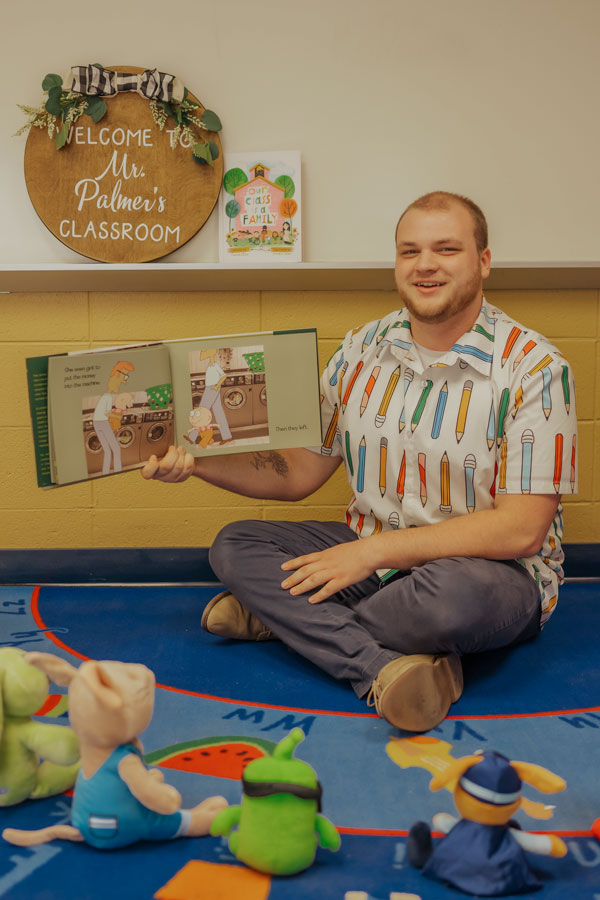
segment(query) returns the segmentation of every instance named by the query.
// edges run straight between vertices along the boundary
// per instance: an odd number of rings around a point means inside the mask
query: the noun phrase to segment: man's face
[[[110,376],[108,383],[108,390],[110,393],[114,393],[118,392],[122,384],[126,382],[129,377],[129,373],[125,371],[118,370]]]
[[[400,297],[414,319],[425,324],[437,324],[477,314],[481,303],[482,281],[489,274],[490,264],[489,249],[479,253],[476,246],[473,219],[466,208],[456,202],[447,209],[410,209],[397,226],[396,245],[395,280]]]

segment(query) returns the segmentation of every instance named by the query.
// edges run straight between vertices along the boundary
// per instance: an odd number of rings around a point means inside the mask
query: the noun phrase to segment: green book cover
[[[37,480],[40,487],[48,487],[52,485],[51,459],[49,437],[48,410],[48,357],[42,356],[27,359],[27,379],[31,419],[32,423]]]

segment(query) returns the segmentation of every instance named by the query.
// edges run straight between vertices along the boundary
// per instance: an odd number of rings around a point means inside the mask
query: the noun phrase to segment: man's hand
[[[156,455],[152,455],[141,470],[142,476],[148,480],[158,480],[168,483],[177,483],[187,480],[194,472],[195,461],[193,455],[186,452],[182,446],[171,446],[165,456],[159,460]]]
[[[309,598],[309,602],[318,603],[344,588],[365,579],[377,570],[394,568],[406,571],[436,559],[467,556],[499,560],[533,556],[538,553],[554,517],[560,498],[556,495],[500,495],[496,497],[494,508],[455,517],[445,521],[419,527],[386,531],[287,561],[280,567],[285,571],[295,571],[280,584],[294,596],[322,586],[320,590]]]
[[[345,587],[368,578],[375,571],[371,537],[340,544],[327,549],[290,560],[282,564],[281,568],[285,571],[296,570],[282,582],[281,586],[295,596],[304,593],[322,585],[321,589],[307,599],[313,604],[323,601]]]

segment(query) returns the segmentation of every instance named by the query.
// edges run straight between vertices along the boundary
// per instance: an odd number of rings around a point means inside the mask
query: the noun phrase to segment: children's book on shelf
[[[27,359],[28,388],[33,430],[38,486],[51,487],[89,480],[142,466],[152,455],[163,456],[171,445],[182,445],[195,456],[272,450],[321,444],[319,378],[316,329],[305,329],[207,337],[80,351]]]
[[[225,154],[223,186],[219,203],[219,258],[221,262],[247,264],[285,262],[298,262],[302,260],[301,193],[301,156],[299,151],[267,151]]]

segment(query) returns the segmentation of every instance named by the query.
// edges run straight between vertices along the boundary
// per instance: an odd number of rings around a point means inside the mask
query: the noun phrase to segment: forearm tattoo
[[[287,463],[283,456],[276,452],[272,451],[270,452],[256,452],[252,454],[252,464],[256,470],[265,469],[269,463],[274,472],[284,478],[288,474],[289,468]]]

